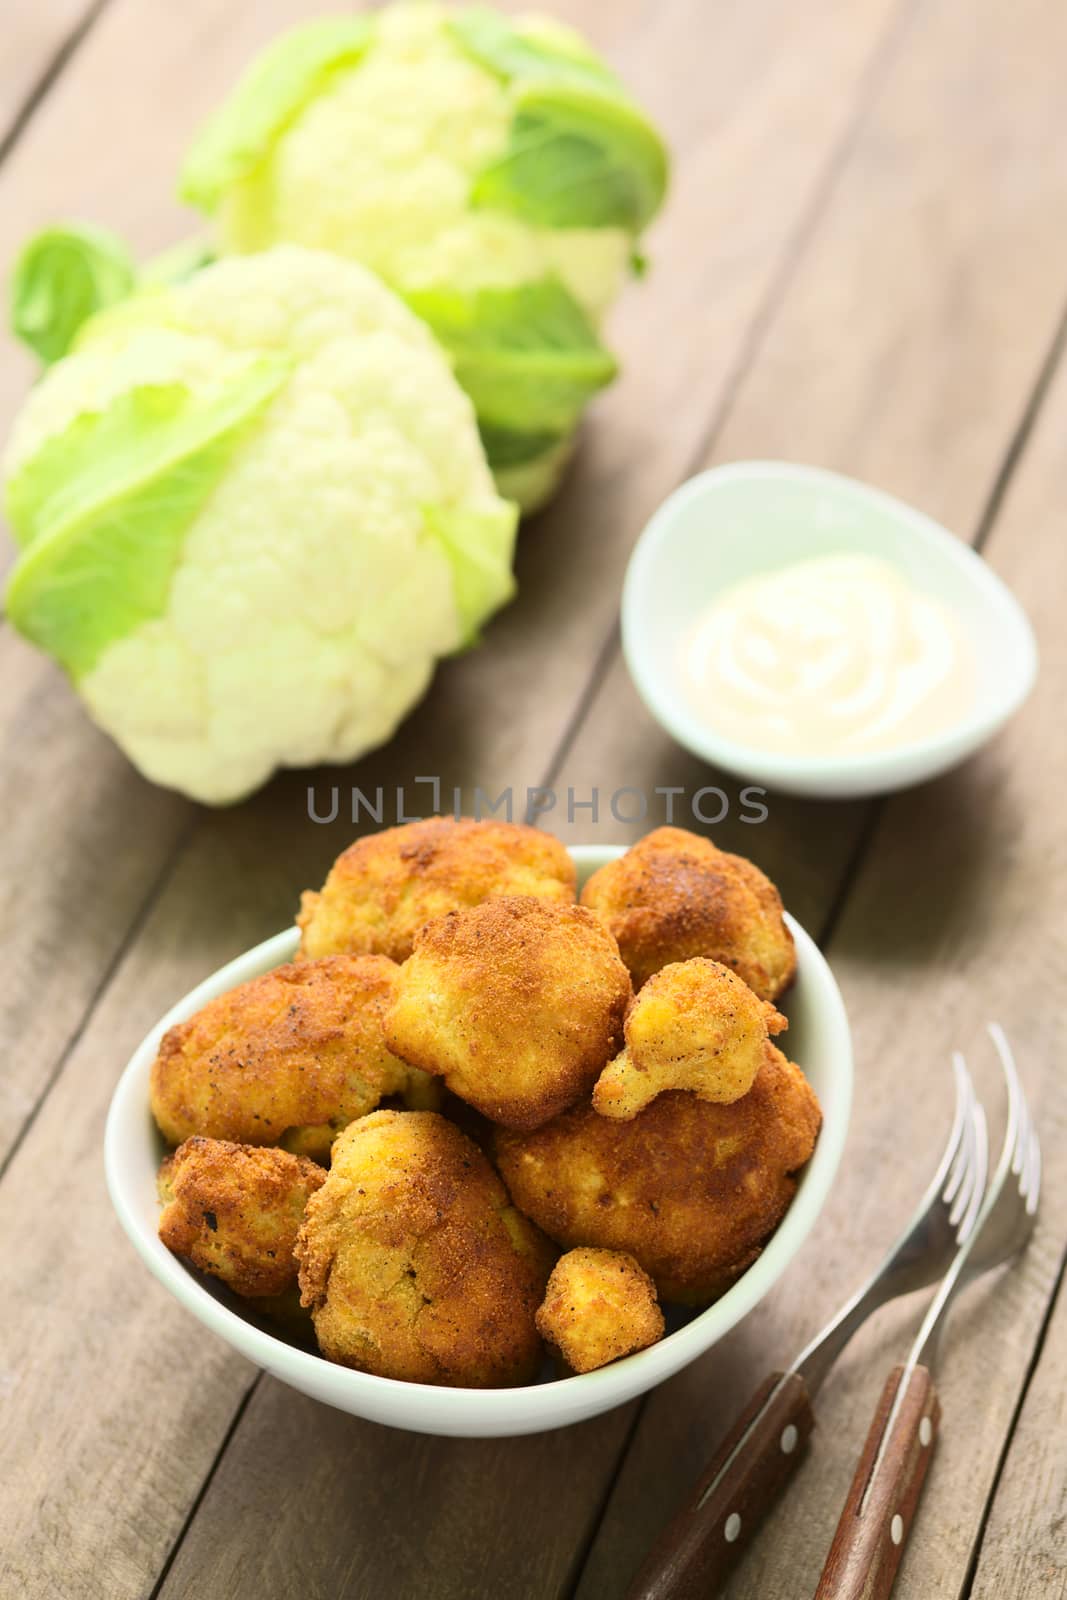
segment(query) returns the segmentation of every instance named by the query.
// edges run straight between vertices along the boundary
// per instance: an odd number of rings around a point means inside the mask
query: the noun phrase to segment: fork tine
[[[1008,1118],[1003,1149],[998,1168],[997,1177],[1009,1162],[1011,1171],[1022,1171],[1017,1162],[1024,1122],[1028,1130],[1029,1123],[1025,1100],[1011,1049],[1003,1029],[998,1023],[990,1022],[987,1026],[987,1030],[997,1052],[1008,1087]]]
[[[1025,1126],[1025,1138],[1023,1142],[1019,1188],[1021,1194],[1026,1201],[1028,1212],[1035,1210],[1040,1190],[1041,1176],[1041,1156],[1039,1139],[1027,1104],[1024,1097],[1023,1103]]]
[[[975,1149],[973,1190],[967,1212],[960,1233],[961,1242],[968,1237],[976,1224],[985,1196],[988,1177],[989,1153],[987,1124],[983,1105],[975,1097],[972,1115],[974,1127],[974,1143]]]
[[[968,1168],[967,1143],[973,1094],[973,1086],[962,1054],[957,1051],[952,1055],[952,1065],[955,1079],[956,1099],[952,1128],[935,1184],[941,1192],[943,1202],[951,1207]]]
[[[1012,1251],[1021,1249],[1033,1228],[1038,1206],[1041,1180],[1041,1157],[1039,1141],[1015,1064],[1012,1050],[1002,1027],[996,1023],[988,1023],[987,1028],[1004,1072],[1008,1093],[1008,1116],[1003,1148],[993,1185],[1002,1203],[1008,1204],[1014,1196],[1015,1230],[1010,1231],[1010,1219],[1002,1223]],[[1010,1187],[1006,1181],[1010,1175],[1017,1177],[1017,1185]]]
[[[1027,1204],[1027,1212],[1031,1215],[1036,1214],[1040,1194],[1042,1170],[1040,1144],[1035,1131],[1031,1135],[1028,1162],[1028,1175],[1027,1186],[1024,1192]]]
[[[953,1058],[963,1118],[959,1148],[943,1198],[949,1209],[949,1223],[956,1230],[958,1240],[962,1242],[971,1227],[984,1191],[985,1165],[984,1122],[966,1063],[960,1053],[956,1052]]]

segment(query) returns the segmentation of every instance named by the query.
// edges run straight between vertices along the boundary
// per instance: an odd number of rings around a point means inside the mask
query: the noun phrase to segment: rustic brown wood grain
[[[115,961],[131,938],[168,858],[190,820],[190,807],[137,777],[109,740],[89,727],[57,669],[33,656],[5,629],[0,629],[0,884],[0,919],[4,928],[5,982],[0,988],[0,1036],[5,1040],[5,1063],[0,1079],[0,1170],[53,1077]]]
[[[620,308],[615,331],[631,373],[597,408],[585,451],[558,506],[523,535],[520,601],[492,627],[486,651],[450,664],[389,752],[315,785],[398,783],[429,771],[466,787],[536,784],[557,765],[562,784],[690,781],[701,772],[636,717],[618,664],[583,701],[608,631],[626,552],[649,509],[697,457],[736,397],[717,452],[802,454],[874,476],[973,534],[1035,382],[1067,282],[1056,78],[1065,20],[1040,0],[1014,8],[822,3],[800,14],[780,0],[741,7],[560,2],[559,10],[586,24],[670,131],[681,157],[673,206],[650,240],[656,271]],[[116,1599],[150,1593],[235,1420],[240,1418],[162,1586],[165,1596],[554,1596],[572,1590],[633,1414],[629,1409],[558,1436],[486,1444],[419,1440],[353,1421],[262,1380],[240,1417],[253,1372],[186,1317],[144,1273],[109,1215],[98,1155],[106,1100],[126,1052],[167,1003],[221,960],[274,929],[352,831],[307,822],[305,776],[282,777],[251,805],[206,815],[141,783],[84,720],[59,681],[14,639],[0,639],[0,704],[6,830],[0,848],[12,945],[25,938],[2,1014],[16,1073],[4,1108],[18,1123],[61,1068],[0,1187],[0,1593]],[[1054,804],[1034,793],[1053,781],[1067,662],[1055,633],[1054,597],[1066,574],[1055,528],[1067,483],[1063,379],[990,547],[1050,636],[1040,698],[1004,740],[963,773],[892,804],[834,944],[860,1044],[857,1132],[840,1189],[800,1266],[746,1326],[649,1406],[584,1579],[583,1596],[617,1595],[659,1514],[714,1445],[715,1419],[801,1339],[892,1235],[941,1138],[951,1090],[937,1073],[949,1043],[974,1044],[988,1003],[1016,1036],[1028,1088],[1040,1081],[1048,1140],[1067,1129],[1042,1020],[1063,965],[1062,870]],[[303,5],[112,0],[0,169],[0,249],[57,211],[92,213],[152,249],[184,226],[164,179],[191,127],[244,55]],[[960,1303],[947,1344],[944,1433],[897,1592],[956,1596],[1056,1274],[1067,1221],[1055,1199],[1022,1269]],[[881,1373],[899,1353],[903,1319],[890,1314],[833,1379],[810,1467],[730,1593],[791,1600],[813,1589]],[[864,842],[865,810],[780,804],[750,850],[781,878],[801,918],[816,926],[833,904],[840,873]],[[7,421],[26,368],[0,367],[0,416]],[[1037,1548],[1054,1549],[1055,1529],[1038,1508],[1029,1527]],[[1049,1483],[1063,1483],[1062,1445],[1042,1458]],[[26,863],[53,867],[36,894]]]
[[[42,0],[39,4],[6,6],[0,37],[0,149],[17,139],[21,128],[53,77],[62,70],[68,57],[77,49],[84,32],[92,23],[98,8],[98,0]]]
[[[99,1179],[99,1133],[111,1085],[128,1047],[163,1005],[209,967],[283,921],[298,885],[316,878],[351,828],[317,829],[305,821],[305,778],[280,779],[255,805],[202,819],[186,852],[172,859],[174,838],[141,841],[161,884],[142,930],[100,999],[0,1189],[5,1232],[19,1241],[3,1268],[11,1304],[16,1282],[34,1279],[23,1313],[5,1321],[2,1360],[16,1379],[5,1403],[5,1501],[0,1517],[5,1578],[25,1594],[49,1594],[72,1579],[79,1594],[139,1593],[163,1562],[245,1392],[246,1368],[187,1322],[147,1280],[111,1221]],[[695,222],[733,170],[734,230],[706,259],[693,255],[683,230],[660,238],[674,282],[622,336],[646,373],[679,304],[703,308],[711,271],[722,281],[705,326],[715,361],[699,345],[673,346],[667,397],[686,410],[670,445],[623,481],[617,443],[603,420],[596,440],[611,438],[611,461],[589,453],[560,510],[531,529],[523,559],[526,602],[507,617],[491,677],[471,658],[445,672],[429,703],[384,761],[370,761],[344,778],[366,784],[435,769],[469,781],[537,781],[562,731],[560,707],[587,674],[600,641],[583,623],[579,578],[607,618],[626,546],[640,515],[682,469],[742,347],[746,320],[756,314],[826,156],[847,123],[849,96],[810,109],[816,74],[771,73],[754,93],[742,94],[742,77],[762,59],[787,8],[757,7],[723,34],[711,71],[677,61],[678,82],[659,89],[693,155],[680,171],[678,204]],[[158,189],[158,164],[180,139],[238,50],[279,20],[248,8],[186,7],[182,16],[116,4],[87,43],[78,74],[49,97],[9,173],[4,215],[32,223],[64,207],[66,194],[150,248],[172,236],[176,214]],[[543,1442],[502,1445],[475,1490],[510,1530],[491,1558],[497,1579],[537,1566],[555,1588],[567,1582],[628,1420],[622,1413],[589,1429],[582,1461],[551,1501],[537,1499],[546,1479]],[[123,107],[107,107],[101,132],[120,145],[134,142],[138,119],[146,130],[132,166],[102,167],[86,191],[56,178],[61,151],[93,149],[101,89],[144,51],[149,33],[170,74],[133,75]],[[829,10],[814,23],[843,83],[855,87],[890,9],[873,2],[854,10],[845,27]],[[410,1441],[370,1447],[373,1430],[335,1418],[344,1457],[389,1480]],[[785,194],[745,208],[748,178],[736,165],[739,139],[745,154],[777,166]],[[632,7],[645,72],[662,71],[662,15]],[[79,1306],[106,1300],[107,1313],[75,1344],[62,1316],[40,1317],[62,1297]],[[85,771],[85,803],[95,802],[97,736],[86,725],[72,735],[64,759]],[[280,1403],[327,1469],[339,1459],[318,1437],[324,1413],[311,1406],[295,1414],[287,1392]],[[629,439],[649,425],[646,394],[608,400]],[[329,1562],[365,1560],[344,1499]],[[40,1205],[49,1172],[64,1171],[63,1193],[79,1197],[71,1208]],[[111,793],[115,814],[126,820],[140,780],[130,777]],[[180,86],[202,54],[213,61],[208,83],[185,93]],[[454,1447],[426,1446],[445,1492]],[[543,652],[545,603],[557,607],[554,652]],[[311,1561],[332,1549],[325,1515],[322,1538],[309,1541]],[[281,1495],[301,1522],[312,1513],[291,1500],[291,1478]],[[12,674],[12,719],[18,716],[19,667]],[[594,25],[629,15],[600,6]],[[501,1480],[510,1484],[511,1517],[499,1500]],[[682,39],[698,11],[679,9]],[[33,836],[22,838],[23,859],[35,855]],[[74,1391],[80,1406],[72,1423],[66,1397]],[[280,1401],[267,1387],[261,1404],[269,1411]],[[458,1594],[470,1569],[454,1566]],[[237,1563],[243,1582],[254,1546]],[[598,547],[575,540],[575,522]],[[275,1461],[290,1476],[292,1452]]]
[[[1067,1305],[1061,1285],[1037,1365],[1030,1379],[1022,1411],[1011,1440],[982,1540],[979,1560],[971,1594],[974,1600],[997,1600],[1008,1594],[1015,1600],[1054,1600],[1067,1594],[1067,1451],[1064,1447],[1067,1431]]]

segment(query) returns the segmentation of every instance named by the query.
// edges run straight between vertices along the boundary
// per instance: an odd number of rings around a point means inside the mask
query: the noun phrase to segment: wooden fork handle
[[[898,1365],[887,1380],[818,1585],[815,1600],[883,1600],[890,1594],[913,1520],[935,1442],[941,1411],[932,1376],[922,1365],[908,1371]],[[905,1386],[898,1408],[894,1409],[902,1382]]]
[[[798,1465],[815,1423],[807,1388],[800,1376],[774,1373],[761,1385],[734,1424],[693,1491],[664,1530],[627,1593],[627,1600],[707,1600],[715,1594],[762,1518]]]

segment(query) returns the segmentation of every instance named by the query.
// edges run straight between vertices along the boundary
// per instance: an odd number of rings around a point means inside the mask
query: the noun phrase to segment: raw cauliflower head
[[[181,284],[143,291],[86,322],[71,353],[46,372],[15,424],[5,460],[7,510],[21,550],[6,597],[11,622],[65,666],[94,717],[150,778],[208,802],[234,801],[259,786],[277,767],[350,760],[387,739],[427,686],[437,658],[468,642],[482,620],[511,596],[515,508],[495,493],[469,402],[425,326],[371,272],[330,254],[286,246],[206,267]]]
[[[658,136],[614,76],[576,33],[544,18],[506,18],[488,9],[423,3],[309,23],[281,37],[259,58],[189,151],[182,178],[182,195],[216,217],[222,247],[247,253],[285,239],[355,257],[379,273],[427,320],[454,359],[457,375],[474,400],[489,459],[501,487],[530,506],[548,495],[569,453],[569,441],[585,403],[616,371],[596,329],[625,277],[636,239],[663,199],[667,159]]]

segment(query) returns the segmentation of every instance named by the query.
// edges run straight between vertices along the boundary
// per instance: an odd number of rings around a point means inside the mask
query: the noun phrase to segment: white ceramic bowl
[[[928,517],[883,492],[823,470],[777,462],[741,462],[708,470],[684,483],[656,511],[634,549],[625,580],[622,608],[623,645],[630,676],[653,716],[686,748],[722,769],[774,790],[829,799],[886,793],[931,778],[971,756],[1023,703],[1037,675],[1037,649],[1030,623],[1016,599],[979,555]],[[916,586],[937,598],[958,616],[974,643],[979,678],[972,708],[945,732],[885,751],[843,756],[795,756],[742,745],[707,726],[689,703],[678,667],[679,641],[721,588],[796,560],[846,551],[876,555],[892,563]]]
[[[787,1267],[817,1219],[838,1168],[849,1120],[853,1069],[849,1027],[840,993],[825,959],[809,936],[790,918],[797,946],[798,978],[783,1007],[790,1018],[789,1054],[801,1064],[821,1099],[825,1120],[813,1157],[802,1174],[792,1206],[758,1259],[714,1305],[691,1318],[654,1346],[592,1373],[510,1389],[480,1390],[429,1386],[381,1378],[333,1364],[264,1329],[225,1288],[187,1269],[157,1238],[156,1173],[165,1149],[149,1111],[149,1073],[162,1033],[218,994],[291,958],[298,942],[295,928],[276,935],[219,970],[185,997],[152,1029],[133,1055],[114,1093],[105,1132],[105,1163],[109,1193],[121,1223],[146,1265],[188,1311],[242,1354],[297,1390],[357,1416],[418,1432],[465,1436],[512,1435],[551,1429],[591,1417],[652,1388],[710,1348],[759,1302]],[[610,847],[574,848],[580,882],[622,850]]]

